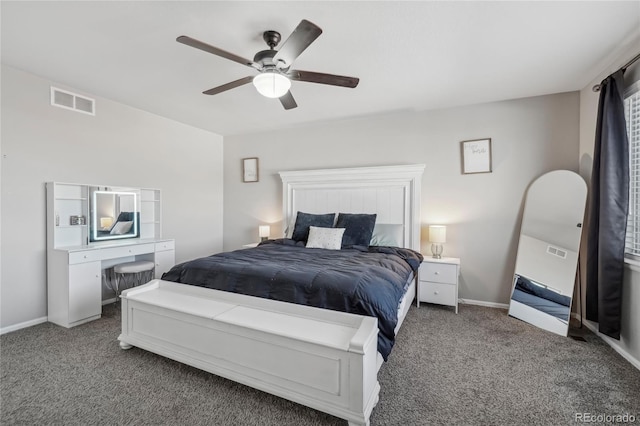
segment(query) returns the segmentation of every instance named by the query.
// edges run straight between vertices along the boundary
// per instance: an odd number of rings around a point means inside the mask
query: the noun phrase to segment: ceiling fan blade
[[[242,78],[220,86],[204,91],[203,94],[209,95],[213,95],[235,88],[241,86],[250,82],[254,79],[251,75],[246,77]]]
[[[329,74],[297,70],[292,70],[287,74],[291,80],[301,81],[324,84],[344,87],[355,88],[359,82],[359,78]]]
[[[280,61],[284,62],[284,66],[281,68],[289,68],[300,54],[322,33],[322,29],[309,21],[303,19],[287,40],[283,43],[273,59],[276,64]]]
[[[287,110],[292,109],[297,107],[297,104],[290,91],[289,90],[286,94],[279,98],[282,104],[286,111]]]
[[[215,47],[208,44],[192,38],[187,36],[182,35],[175,40],[183,44],[199,49],[244,65],[251,67],[256,67],[253,61],[239,56],[221,49]]]

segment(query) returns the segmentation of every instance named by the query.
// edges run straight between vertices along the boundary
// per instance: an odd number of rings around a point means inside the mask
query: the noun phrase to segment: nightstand
[[[453,306],[457,315],[458,311],[458,280],[460,269],[460,258],[443,258],[439,259],[425,256],[423,261],[419,268],[417,305],[419,308],[421,300],[423,302]]]

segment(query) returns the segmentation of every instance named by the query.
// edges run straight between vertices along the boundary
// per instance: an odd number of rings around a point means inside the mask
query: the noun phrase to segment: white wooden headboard
[[[420,252],[420,231],[421,181],[425,164],[408,165],[314,170],[294,171],[284,171],[279,173],[283,184],[283,215],[285,228],[292,224],[298,211],[317,214],[326,213],[377,213],[376,223],[391,224],[401,224],[404,228],[404,246]]]

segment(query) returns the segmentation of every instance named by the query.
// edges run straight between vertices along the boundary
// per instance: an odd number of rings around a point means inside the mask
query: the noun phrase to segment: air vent
[[[95,115],[95,100],[51,86],[51,105],[87,114],[91,115]]]
[[[564,250],[556,247],[550,246],[548,246],[547,251],[547,253],[561,258],[565,259],[568,253]]]

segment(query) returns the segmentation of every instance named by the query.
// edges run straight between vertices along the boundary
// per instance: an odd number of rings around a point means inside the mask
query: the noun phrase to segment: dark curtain
[[[625,241],[628,207],[629,171],[629,152],[623,101],[623,71],[619,71],[605,79],[601,84],[595,140],[589,212],[590,219],[588,231],[587,265],[586,312],[587,319],[598,322],[600,332],[615,339],[620,339],[621,308]]]

